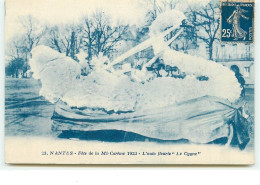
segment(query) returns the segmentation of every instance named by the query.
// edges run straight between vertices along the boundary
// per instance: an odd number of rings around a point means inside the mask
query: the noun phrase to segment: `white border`
[[[5,67],[4,62],[4,0],[0,0],[0,169],[3,168],[4,168],[4,155],[3,157],[4,151],[4,65]]]

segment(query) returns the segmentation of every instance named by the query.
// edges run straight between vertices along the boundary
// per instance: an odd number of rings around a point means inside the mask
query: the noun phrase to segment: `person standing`
[[[245,80],[242,74],[241,74],[239,69],[238,66],[234,65],[232,65],[231,68],[232,71],[234,72],[237,79],[242,89],[241,92],[240,97],[245,97]]]

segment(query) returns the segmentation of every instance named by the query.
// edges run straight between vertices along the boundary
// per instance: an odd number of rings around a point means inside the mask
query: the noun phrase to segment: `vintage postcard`
[[[210,164],[247,165],[254,164],[254,0],[248,0],[43,0],[6,0],[5,35],[5,162],[13,164]]]

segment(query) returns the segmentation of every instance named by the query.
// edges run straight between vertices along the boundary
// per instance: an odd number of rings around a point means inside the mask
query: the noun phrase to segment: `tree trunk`
[[[69,56],[69,52],[70,54],[69,50],[70,52],[69,45],[66,49],[66,56]]]
[[[58,39],[54,39],[54,43],[59,53],[62,53],[57,40]]]
[[[16,68],[15,73],[15,78],[18,78],[18,70]]]
[[[208,46],[209,47],[208,50],[209,48],[208,52],[209,56],[209,60],[213,60],[213,43],[211,40]]]
[[[88,48],[88,58],[87,56],[88,61],[91,61],[92,59],[92,53],[91,49],[92,45],[89,45]]]
[[[73,31],[71,35],[71,41],[70,54],[71,58],[74,59],[75,57],[75,32]]]

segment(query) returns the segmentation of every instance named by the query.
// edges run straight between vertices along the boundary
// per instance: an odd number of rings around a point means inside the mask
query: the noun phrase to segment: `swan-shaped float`
[[[173,140],[186,139],[194,143],[209,143],[219,138],[232,137],[233,130],[232,121],[237,115],[237,109],[230,105],[240,97],[241,88],[233,72],[220,64],[173,50],[168,45],[174,41],[182,32],[186,17],[181,11],[173,10],[164,14],[159,15],[150,27],[150,38],[142,43],[131,49],[113,61],[109,60],[102,56],[92,61],[94,68],[87,76],[81,76],[81,65],[72,59],[46,46],[38,46],[32,50],[32,58],[30,62],[31,69],[34,73],[33,77],[40,80],[43,85],[39,93],[51,102],[56,103],[56,107],[53,116],[53,129],[63,131],[121,131],[139,134],[139,135],[160,140]],[[118,70],[113,68],[130,56],[151,46],[154,51],[154,58],[143,65],[141,69],[125,68]],[[147,69],[156,62],[158,57],[162,59],[164,66],[177,66],[178,70],[185,72],[185,78],[173,78],[168,75],[156,78],[154,74]],[[175,35],[166,42],[163,38],[174,30]],[[205,77],[207,80],[198,80],[198,77]],[[167,21],[164,20],[167,15]]]

